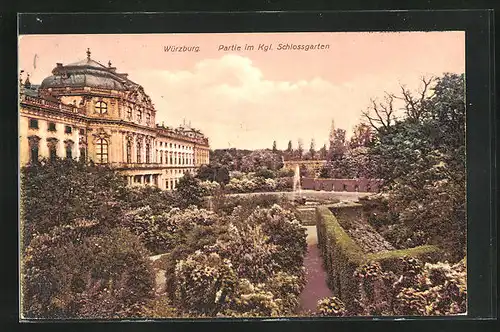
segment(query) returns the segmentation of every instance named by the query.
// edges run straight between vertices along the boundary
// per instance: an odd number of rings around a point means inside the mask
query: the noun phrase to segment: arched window
[[[126,149],[126,161],[127,163],[131,163],[132,161],[132,144],[130,140],[127,140]]]
[[[131,107],[127,107],[127,118],[128,120],[132,120],[132,109]]]
[[[108,143],[106,139],[102,138],[98,138],[96,141],[96,152],[97,162],[100,163],[107,163],[108,161]]]
[[[151,117],[149,112],[147,112],[146,115],[146,124],[149,125],[150,125],[150,123]]]
[[[95,105],[95,109],[96,113],[103,114],[107,113],[107,105],[106,103],[102,101],[98,101]]]
[[[137,122],[140,123],[142,122],[142,111],[139,109],[138,108],[136,115],[137,113]]]
[[[137,163],[141,163],[141,144],[139,141],[137,144]]]
[[[145,148],[146,157],[145,160],[146,158],[146,163],[150,163],[150,144],[148,143],[146,143]]]

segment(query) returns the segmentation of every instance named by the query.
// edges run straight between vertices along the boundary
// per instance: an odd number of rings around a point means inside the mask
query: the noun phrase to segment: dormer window
[[[107,105],[106,103],[102,101],[98,101],[95,105],[95,109],[96,113],[100,114],[104,114],[107,113]]]

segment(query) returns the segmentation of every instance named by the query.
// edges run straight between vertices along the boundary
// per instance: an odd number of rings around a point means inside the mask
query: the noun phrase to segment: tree
[[[363,123],[359,123],[361,124],[356,125],[353,130],[353,136],[352,134],[349,144],[349,148],[365,147],[369,146],[372,141],[372,135],[373,137],[372,128],[368,125]]]
[[[241,170],[247,172],[254,172],[258,170],[263,167],[273,171],[282,168],[282,161],[279,155],[273,153],[269,150],[255,150],[250,154],[244,157],[242,160]]]
[[[341,159],[346,150],[346,131],[343,129],[338,128],[334,130],[334,132],[332,140],[330,141],[330,145],[328,153],[329,155],[329,160],[336,160]]]
[[[393,231],[402,235],[397,237],[402,246],[411,246],[422,244],[437,244],[446,249],[446,258],[455,261],[461,259],[465,253],[466,212],[465,208],[465,119],[464,86],[464,75],[448,74],[433,80],[433,86],[429,85],[430,80],[423,79],[423,87],[416,95],[404,89],[402,98],[397,96],[405,103],[403,117],[382,123],[376,129],[376,134],[373,146],[369,150],[369,156],[375,166],[376,176],[384,180],[390,196],[389,208],[400,217]],[[391,110],[389,105],[381,110]],[[372,124],[377,122],[372,119]]]
[[[105,166],[89,165],[69,159],[48,162],[43,162],[21,168],[21,212],[22,248],[27,246],[35,233],[46,233],[52,228],[58,226],[72,225],[82,220],[97,220],[100,226],[105,227],[112,226],[122,220],[127,207],[126,198],[127,192],[126,181],[113,170]]]
[[[303,140],[301,139],[298,140],[297,157],[299,160],[302,159],[304,150],[303,144]]]
[[[199,185],[199,180],[195,178],[188,172],[180,179],[176,188],[176,192],[179,196],[178,204],[180,208],[186,208],[191,205],[200,206],[203,200],[204,193],[204,189]]]
[[[137,316],[142,305],[153,297],[155,282],[153,268],[146,249],[135,235],[120,227],[96,233],[91,223],[83,224],[73,226],[55,227],[50,232],[35,236],[26,250],[23,261],[22,286],[23,293],[22,310],[24,318],[103,318],[121,318]]]
[[[292,142],[291,139],[288,143],[288,146],[286,151],[289,153],[291,153],[293,150],[292,146]]]
[[[322,148],[319,151],[319,156],[320,160],[325,160],[327,157],[327,151],[326,144],[324,144]]]
[[[196,175],[196,178],[202,181],[214,181],[220,184],[225,184],[229,183],[229,172],[228,168],[224,165],[211,163],[208,165],[202,165],[199,169]]]
[[[273,153],[277,153],[277,145],[276,141],[273,141],[273,144],[272,149]]]
[[[315,147],[315,141],[316,140],[312,139],[310,145],[309,151],[311,159],[315,159],[316,154]]]

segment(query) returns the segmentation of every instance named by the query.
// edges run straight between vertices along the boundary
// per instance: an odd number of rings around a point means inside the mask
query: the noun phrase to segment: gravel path
[[[301,311],[305,312],[309,311],[316,312],[317,301],[323,298],[332,296],[332,291],[327,287],[326,280],[327,275],[325,269],[324,271],[323,263],[317,243],[317,237],[316,226],[306,226],[307,232],[307,237],[308,251],[305,257],[304,263],[306,276],[306,285],[300,296],[300,303]]]

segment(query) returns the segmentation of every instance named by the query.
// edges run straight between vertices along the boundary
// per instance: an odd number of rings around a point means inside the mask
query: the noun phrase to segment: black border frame
[[[466,83],[467,117],[468,239],[468,278],[469,308],[467,317],[453,317],[454,320],[467,320],[471,318],[491,318],[497,315],[496,301],[496,187],[495,158],[496,120],[494,110],[495,95],[493,69],[493,12],[486,10],[455,10],[417,11],[395,10],[397,11],[303,12],[219,13],[92,13],[64,14],[42,13],[19,14],[19,34],[94,33],[141,33],[280,32],[347,31],[425,31],[466,30]],[[420,317],[411,319],[440,321],[451,318],[435,318]],[[372,322],[373,318],[353,318],[357,320],[368,320]],[[308,319],[294,322],[306,323],[313,322]],[[394,320],[388,316],[376,320]],[[17,288],[14,296],[17,303]],[[101,19],[105,14],[106,20]]]

